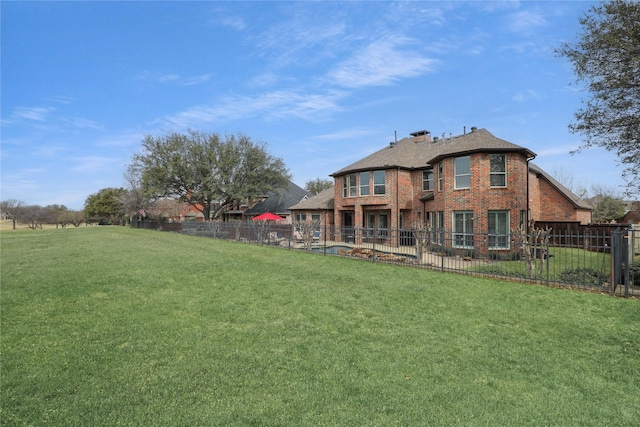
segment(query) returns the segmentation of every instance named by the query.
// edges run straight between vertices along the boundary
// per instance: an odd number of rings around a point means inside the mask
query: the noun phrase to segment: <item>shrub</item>
[[[524,271],[519,270],[515,269],[508,269],[503,266],[499,265],[488,265],[480,267],[476,271],[479,273],[492,275],[497,276],[503,276],[516,277],[526,279],[528,278],[528,274]]]
[[[630,271],[630,280],[634,286],[640,286],[640,257],[636,257],[632,263],[631,262]]]
[[[609,279],[608,275],[602,272],[589,268],[577,268],[573,269],[568,269],[561,272],[559,278],[563,282],[582,285],[601,286],[606,285]]]

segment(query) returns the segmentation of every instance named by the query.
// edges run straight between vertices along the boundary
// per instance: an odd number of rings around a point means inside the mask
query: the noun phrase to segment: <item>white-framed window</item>
[[[374,195],[382,195],[386,194],[386,183],[385,170],[378,170],[373,172],[373,179],[374,191]]]
[[[343,177],[343,197],[357,197],[357,174],[349,174],[344,176]]]
[[[428,169],[430,170],[424,170],[422,173],[422,190],[425,191],[432,191],[434,188],[434,184],[433,180],[434,178],[432,169]]]
[[[471,156],[463,156],[455,158],[454,164],[455,182],[455,189],[465,189],[470,188],[471,184],[470,157]]]
[[[488,249],[509,249],[510,242],[509,237],[509,222],[510,220],[509,211],[488,211]]]
[[[306,222],[306,213],[296,213],[295,216],[295,222],[297,223],[301,223]]]
[[[459,248],[474,248],[474,243],[473,216],[473,211],[453,211],[453,246]]]
[[[359,182],[360,196],[369,196],[370,194],[370,186],[369,184],[370,172],[366,171],[367,172],[360,172],[359,177]]]
[[[438,183],[438,191],[442,191],[443,189],[443,164],[441,161],[438,165],[438,177],[437,175]]]
[[[507,183],[506,174],[506,155],[503,153],[499,154],[493,153],[495,154],[490,154],[490,187],[506,187]]]

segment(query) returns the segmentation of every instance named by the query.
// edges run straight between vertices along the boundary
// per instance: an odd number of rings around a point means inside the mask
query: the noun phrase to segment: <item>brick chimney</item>
[[[416,143],[425,142],[430,142],[432,141],[430,132],[426,130],[422,130],[410,133],[411,139],[412,141]]]

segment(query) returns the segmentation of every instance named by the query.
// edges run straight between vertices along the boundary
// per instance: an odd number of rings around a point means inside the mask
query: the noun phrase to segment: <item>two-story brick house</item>
[[[486,130],[473,128],[470,133],[446,138],[432,138],[428,131],[416,132],[332,174],[335,182],[331,220],[337,229],[348,230],[340,235],[348,237],[350,229],[364,230],[362,238],[376,233],[375,237],[384,239],[388,230],[410,229],[416,222],[426,222],[436,230],[451,232],[453,247],[474,247],[475,233],[487,233],[487,249],[507,249],[509,231],[528,219],[546,221],[579,221],[584,224],[590,221],[592,208],[531,162],[536,154],[528,149],[498,138]],[[303,205],[291,206],[292,214],[330,209],[325,200],[311,198]]]

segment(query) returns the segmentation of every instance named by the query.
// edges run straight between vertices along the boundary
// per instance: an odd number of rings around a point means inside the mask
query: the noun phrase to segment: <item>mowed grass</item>
[[[533,277],[544,280],[559,281],[563,280],[563,272],[570,271],[580,271],[591,270],[599,273],[606,277],[611,273],[611,255],[607,253],[586,250],[581,248],[577,248],[555,247],[551,246],[548,252],[553,256],[546,260],[542,272],[539,270],[540,260],[533,260],[534,266],[533,273]],[[475,265],[469,270],[489,273],[493,272],[516,277],[530,278],[529,274],[529,270],[524,260],[508,261],[504,260],[494,265]]]
[[[640,419],[640,301],[528,285],[231,242],[113,226],[1,233],[1,425],[305,426],[470,425],[636,425]]]

